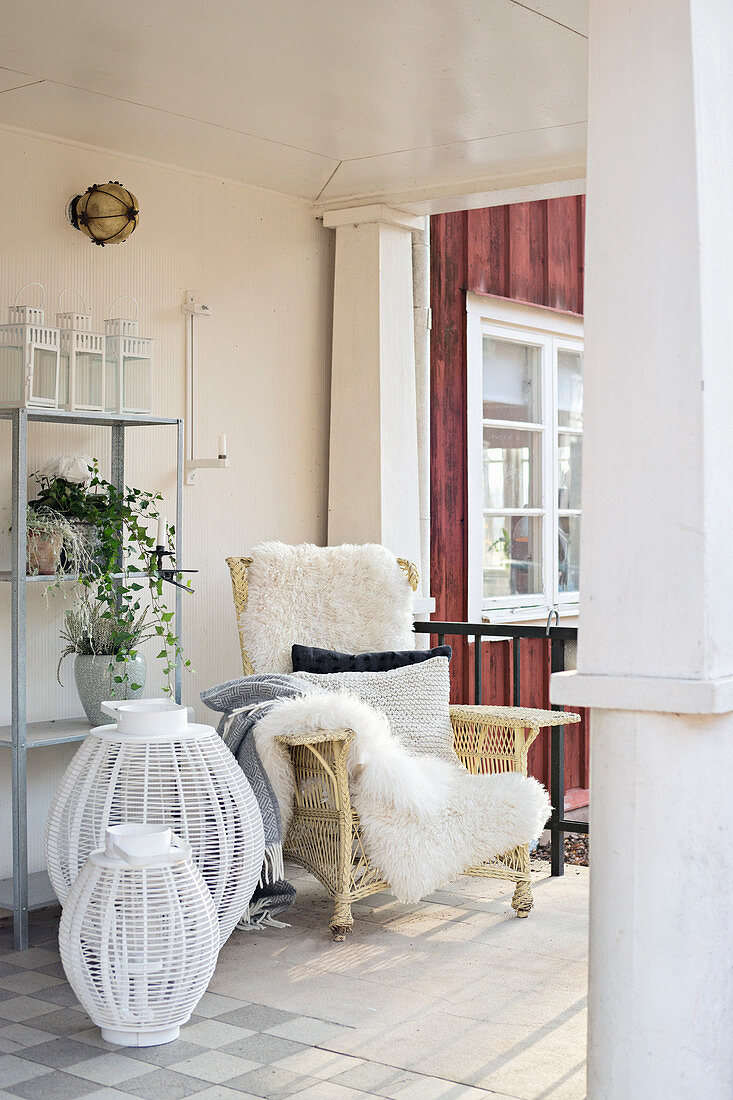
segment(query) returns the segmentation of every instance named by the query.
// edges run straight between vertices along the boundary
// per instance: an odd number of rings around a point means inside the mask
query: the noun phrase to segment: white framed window
[[[583,319],[541,307],[469,293],[467,297],[468,371],[467,387],[469,612],[476,622],[484,617],[496,621],[545,617],[553,606],[562,614],[577,612],[580,574],[579,552],[581,500],[583,357]]]

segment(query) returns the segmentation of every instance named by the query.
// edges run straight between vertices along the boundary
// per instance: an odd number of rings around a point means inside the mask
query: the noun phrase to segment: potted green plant
[[[28,575],[39,575],[48,576],[55,575],[59,565],[66,521],[48,508],[35,511],[27,509],[27,556],[26,571]]]
[[[140,645],[156,633],[147,620],[147,608],[136,617],[128,618],[123,612],[111,618],[106,611],[106,605],[95,600],[86,592],[77,606],[66,611],[61,637],[66,644],[61,654],[57,670],[57,680],[61,683],[60,674],[61,664],[66,656],[74,654],[74,676],[79,697],[89,722],[94,726],[105,724],[108,720],[101,710],[101,702],[112,698],[135,699],[141,696],[144,688],[147,669],[144,655],[137,650]]]
[[[47,506],[33,507],[29,504],[26,511],[27,539],[26,571],[28,575],[60,576],[65,572],[80,573],[90,568],[90,558],[86,541],[82,533],[73,526],[64,515]]]
[[[96,469],[95,460],[87,455],[65,455],[49,459],[34,475],[39,487],[36,498],[28,503],[32,510],[50,509],[63,516],[89,548],[93,557],[99,542],[98,525],[108,506],[104,493],[90,492],[90,484]],[[67,555],[62,547],[62,563]]]
[[[126,486],[120,489],[101,477],[95,459],[88,488],[89,494],[95,501],[98,542],[95,553],[97,567],[81,580],[87,588],[94,590],[96,600],[105,606],[102,615],[110,619],[133,622],[148,605],[150,610],[150,629],[161,647],[156,657],[163,662],[164,694],[173,695],[176,664],[190,669],[190,660],[185,658],[177,636],[171,626],[174,613],[168,609],[164,597],[162,579],[152,569],[152,556],[157,540],[150,532],[156,529],[162,495]],[[173,555],[175,548],[175,526],[169,525],[166,531],[166,549]],[[177,578],[186,585],[191,585],[180,573]]]
[[[135,677],[128,667],[140,642],[132,626],[140,622],[148,608],[145,630],[158,639],[160,648],[156,655],[163,663],[164,693],[173,694],[175,669],[178,663],[190,669],[190,661],[184,658],[178,639],[172,627],[173,613],[166,607],[162,580],[151,568],[151,556],[157,541],[150,533],[159,517],[158,507],[163,495],[125,486],[120,489],[99,475],[98,461],[84,454],[54,458],[35,474],[40,487],[32,507],[39,510],[51,508],[63,515],[88,549],[84,568],[77,569],[88,607],[95,607],[95,622],[105,623],[115,638],[114,662],[118,665],[105,698],[114,697],[130,690]],[[171,525],[166,532],[167,549],[172,552],[175,545],[175,528]],[[103,656],[99,650],[81,656]]]

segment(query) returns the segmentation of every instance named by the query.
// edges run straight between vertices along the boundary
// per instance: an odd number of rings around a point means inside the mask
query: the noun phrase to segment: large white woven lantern
[[[72,887],[60,921],[59,942],[62,962],[69,982],[79,1001],[108,1042],[126,1046],[149,1046],[174,1041],[207,987],[217,962],[219,935],[213,903],[199,871],[193,865],[190,845],[180,841],[168,828],[121,824],[106,831],[104,849],[91,853]]]
[[[47,820],[45,842],[47,867],[55,893],[64,906],[71,885],[91,852],[103,846],[107,827],[123,823],[167,825],[192,846],[194,860],[208,887],[216,910],[222,945],[246,910],[259,878],[264,854],[264,829],[256,799],[238,764],[211,726],[188,723],[188,709],[164,699],[135,701],[102,703],[104,711],[117,718],[117,723],[92,729],[72,760],[56,792]]]
[[[28,283],[18,292],[12,306],[8,306],[8,324],[0,324],[0,406],[56,408],[58,404],[59,370],[60,366],[59,347],[59,329],[45,324],[44,308],[45,290],[41,283]],[[18,300],[23,292],[30,286],[38,286],[42,293],[41,306],[19,305]]]

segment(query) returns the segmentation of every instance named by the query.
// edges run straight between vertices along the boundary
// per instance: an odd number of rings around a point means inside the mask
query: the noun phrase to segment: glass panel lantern
[[[59,346],[59,329],[45,324],[43,304],[39,307],[18,304],[18,299],[27,286],[40,286],[45,301],[45,289],[37,282],[21,288],[8,312],[8,323],[0,325],[0,405],[57,408],[60,364]]]
[[[150,413],[152,408],[152,357],[153,339],[138,336],[138,323],[136,319],[118,317],[105,320],[106,348],[106,358],[104,396],[105,411],[143,414]]]
[[[60,333],[60,357],[59,406],[68,410],[99,411],[104,409],[105,334],[91,331],[91,313],[62,312],[56,315]]]

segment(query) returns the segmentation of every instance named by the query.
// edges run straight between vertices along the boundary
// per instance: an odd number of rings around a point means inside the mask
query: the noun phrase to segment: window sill
[[[513,609],[509,608],[492,610],[486,609],[481,612],[481,621],[491,625],[545,625],[551,610],[549,607],[522,607]],[[556,609],[561,620],[578,620],[579,614],[579,604],[567,604]],[[566,625],[575,625],[575,623],[570,623]]]

